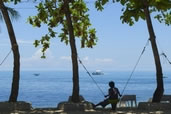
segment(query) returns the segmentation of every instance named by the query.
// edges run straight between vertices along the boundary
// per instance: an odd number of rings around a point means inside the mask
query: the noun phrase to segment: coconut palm
[[[4,20],[7,28],[10,40],[13,54],[14,61],[13,74],[13,78],[11,92],[9,100],[9,102],[17,102],[17,99],[19,90],[19,86],[20,72],[20,56],[18,46],[15,35],[13,27],[11,21],[11,19],[17,19],[19,16],[18,12],[11,8],[5,6],[4,1],[0,0],[0,11],[1,9],[0,18],[2,20]]]

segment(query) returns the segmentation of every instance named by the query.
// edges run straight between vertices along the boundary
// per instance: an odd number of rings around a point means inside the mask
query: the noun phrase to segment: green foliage
[[[7,8],[8,13],[9,11],[9,15],[12,20],[14,19],[17,20],[20,16],[19,11],[18,13],[15,9],[8,7]]]
[[[21,2],[21,0],[12,0],[10,1],[15,3],[13,4],[18,4],[16,3]]]
[[[5,2],[14,2],[14,4],[18,4],[16,3],[21,2],[21,0],[2,0]]]
[[[171,23],[171,12],[167,13],[164,15],[165,20],[165,24],[168,25],[170,25]]]
[[[20,16],[19,12],[17,12],[14,8],[6,7],[9,14],[11,20],[17,20]],[[3,21],[3,17],[1,11],[0,14],[0,21]],[[9,0],[5,0],[4,2],[11,2]],[[17,1],[13,1],[16,2],[21,0],[15,0]]]
[[[122,14],[120,18],[122,21],[122,23],[126,23],[130,25],[131,26],[140,19],[146,20],[145,19],[144,8],[147,7],[149,7],[151,13],[155,12],[155,14],[154,18],[161,22],[165,23],[166,25],[170,25],[171,23],[171,1],[169,0],[116,0],[113,2],[118,2],[123,6],[122,10],[123,12],[123,16]],[[98,10],[103,10],[103,6],[109,1],[107,0],[96,0],[95,5],[95,6],[97,9]],[[146,3],[148,4],[145,4]]]
[[[36,16],[33,16],[28,18],[28,22],[34,26],[35,27],[41,27],[42,24],[44,24],[48,26],[48,33],[44,35],[41,39],[42,40],[36,40],[34,44],[36,47],[40,45],[42,45],[43,49],[42,47],[43,56],[44,55],[47,48],[49,48],[51,38],[59,37],[61,40],[61,42],[63,42],[67,45],[69,42],[69,32],[67,22],[65,15],[64,5],[63,0],[46,0],[45,2],[41,2],[38,6],[36,6],[38,13]],[[69,6],[71,14],[73,28],[75,37],[80,38],[81,42],[81,46],[82,48],[86,47],[90,47],[91,48],[95,45],[96,45],[97,40],[96,33],[95,29],[92,29],[90,28],[91,24],[89,19],[89,15],[87,13],[89,9],[86,6],[86,5],[83,0],[72,0],[69,4]],[[57,27],[61,29],[58,35],[56,29]]]
[[[97,0],[95,3],[95,7],[98,8],[96,9],[101,11],[105,8],[102,7],[108,2],[110,1],[108,0]],[[117,0],[112,0],[114,4],[115,1],[119,1]]]
[[[98,10],[102,11],[104,9],[103,6],[104,5],[110,0],[98,0],[95,2],[95,6],[97,9]]]

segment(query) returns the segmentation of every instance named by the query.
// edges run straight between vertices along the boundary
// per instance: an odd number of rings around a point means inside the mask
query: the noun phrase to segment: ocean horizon
[[[21,71],[20,76],[20,87],[19,92],[18,101],[24,101],[29,102],[31,103],[33,107],[37,108],[50,107],[56,107],[58,103],[62,102],[63,101],[67,101],[70,95],[71,97],[72,93],[72,72],[70,71]],[[136,71],[132,76],[124,92],[124,94],[123,91],[124,87],[130,76],[131,72],[129,71],[104,71],[104,75],[92,75],[93,78],[104,93],[107,94],[108,90],[108,82],[110,81],[114,81],[116,86],[120,91],[123,95],[129,94],[132,95],[132,94],[136,95],[137,101],[138,102],[144,101],[148,101],[152,97],[156,87],[156,79],[155,72],[151,71]],[[80,95],[82,95],[83,96],[85,100],[92,102],[96,104],[100,101],[104,100],[104,96],[88,74],[84,71],[80,71],[79,73],[80,83]],[[0,90],[0,102],[7,101],[9,97],[11,89],[12,75],[12,71],[0,71],[0,85],[1,83]],[[163,74],[164,86],[165,90],[164,94],[171,94],[171,72],[164,72]]]

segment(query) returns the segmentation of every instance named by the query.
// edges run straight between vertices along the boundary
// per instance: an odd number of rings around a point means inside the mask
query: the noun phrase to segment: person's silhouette
[[[107,97],[105,100],[95,105],[95,107],[101,105],[104,109],[106,105],[111,104],[112,108],[113,111],[114,109],[115,111],[116,107],[118,100],[119,102],[118,95],[121,97],[122,96],[119,91],[118,88],[115,87],[115,83],[112,81],[109,82],[109,86],[110,88],[108,90],[108,95],[105,95],[105,97]]]

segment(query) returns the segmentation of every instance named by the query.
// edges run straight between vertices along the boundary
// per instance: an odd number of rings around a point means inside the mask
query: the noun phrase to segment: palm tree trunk
[[[20,71],[20,56],[18,46],[15,35],[11,21],[9,17],[9,15],[7,9],[4,4],[2,0],[0,0],[0,8],[2,12],[7,28],[10,40],[12,47],[14,61],[13,74],[13,78],[11,92],[9,100],[9,102],[17,102],[17,99],[19,91],[19,87]]]
[[[69,8],[69,2],[68,0],[64,0],[65,16],[66,16],[69,33],[69,37],[71,50],[72,63],[73,77],[73,86],[72,97],[72,101],[76,103],[80,101],[79,96],[79,79],[78,66],[77,55],[77,51],[76,47],[75,40],[74,32],[71,18],[71,14]]]
[[[147,3],[147,1],[144,2],[145,4],[144,12],[146,17],[146,21],[150,37],[151,45],[152,45],[152,49],[154,57],[156,69],[157,74],[156,72],[156,75],[157,87],[153,95],[152,103],[153,102],[160,102],[160,101],[162,97],[164,92],[163,77],[162,69],[159,55],[157,46],[156,41],[155,33],[154,32],[151,19],[148,6]]]

